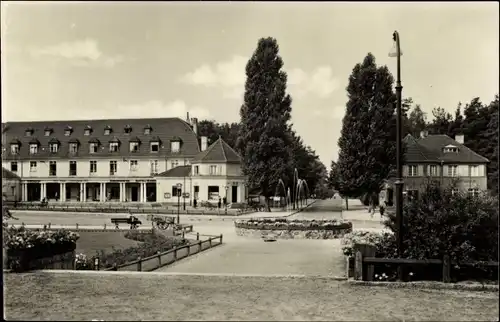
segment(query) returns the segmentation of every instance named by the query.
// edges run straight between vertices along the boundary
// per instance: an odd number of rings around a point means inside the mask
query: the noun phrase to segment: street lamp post
[[[396,190],[396,211],[397,233],[397,243],[398,257],[403,258],[403,241],[404,237],[403,224],[403,183],[402,159],[403,155],[402,146],[402,100],[401,69],[401,59],[402,53],[400,47],[400,38],[398,32],[394,31],[393,36],[393,40],[395,43],[395,52],[388,55],[392,57],[396,56],[397,60],[396,96],[397,100],[396,113],[397,111],[397,126],[396,149],[397,177],[395,182]],[[403,280],[403,268],[400,264],[398,267],[398,279]]]
[[[178,202],[177,209],[177,224],[180,224],[180,198],[182,189],[182,185],[181,183],[177,183],[176,187],[177,187]]]
[[[182,195],[183,199],[183,209],[185,212],[186,208],[186,204],[185,200],[186,196],[184,192]],[[186,177],[184,174],[184,188],[186,185]],[[186,160],[184,157],[184,166],[186,166]]]

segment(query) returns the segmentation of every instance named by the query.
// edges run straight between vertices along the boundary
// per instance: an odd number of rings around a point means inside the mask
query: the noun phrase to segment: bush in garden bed
[[[257,219],[241,220],[235,222],[235,228],[266,230],[327,230],[348,229],[352,229],[352,223],[347,221],[339,220],[318,221],[314,220],[288,220],[284,218],[261,218]]]
[[[100,268],[103,269],[112,267],[114,263],[120,265],[131,262],[136,261],[139,257],[143,258],[155,255],[159,252],[165,252],[174,248],[185,245],[189,243],[188,239],[180,238],[167,237],[163,235],[151,233],[143,233],[139,231],[130,231],[125,234],[125,237],[134,240],[142,242],[138,246],[126,248],[127,249],[114,249],[110,254],[103,251],[97,252],[96,256],[99,257],[100,263]],[[94,264],[87,264],[87,267]],[[92,261],[87,259],[88,263]]]

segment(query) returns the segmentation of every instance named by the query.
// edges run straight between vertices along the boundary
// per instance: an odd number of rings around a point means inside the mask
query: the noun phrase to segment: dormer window
[[[35,131],[31,128],[27,128],[25,131],[25,136],[32,136],[34,132]]]
[[[89,153],[92,154],[96,153],[98,152],[99,142],[97,139],[93,139],[89,141]]]
[[[66,136],[70,136],[72,134],[73,128],[70,126],[66,126],[66,128],[64,130],[64,135]]]
[[[84,130],[84,135],[87,136],[91,135],[92,131],[92,127],[89,125],[87,125]]]
[[[57,139],[53,138],[49,141],[49,149],[51,153],[56,153],[58,152],[58,148],[60,143]]]
[[[132,129],[131,125],[126,125],[124,129],[124,131],[126,134],[130,134],[132,130]]]
[[[104,130],[104,135],[110,135],[112,131],[112,128],[108,125],[107,125]]]
[[[44,131],[44,135],[46,136],[50,136],[53,132],[54,131],[50,128],[45,128]]]
[[[458,151],[458,147],[457,147],[453,145],[448,145],[444,147],[443,151],[446,153],[457,153]]]
[[[11,144],[11,154],[15,155],[19,154],[19,144]]]
[[[30,144],[30,154],[37,154],[38,150],[38,145],[36,144]]]
[[[144,129],[144,134],[146,135],[150,135],[152,130],[152,128],[149,124],[145,126]]]
[[[150,152],[156,153],[159,152],[160,148],[160,138],[158,137],[153,137],[150,141]]]
[[[77,139],[72,139],[68,142],[69,144],[69,152],[73,154],[78,152],[79,142]]]
[[[140,141],[136,136],[129,141],[129,146],[130,152],[138,152],[139,150]]]
[[[112,139],[109,144],[109,151],[112,152],[118,152],[119,148],[120,141],[116,138],[116,137]]]
[[[172,153],[176,153],[180,152],[181,140],[179,137],[175,137],[170,141],[170,145],[171,151]]]

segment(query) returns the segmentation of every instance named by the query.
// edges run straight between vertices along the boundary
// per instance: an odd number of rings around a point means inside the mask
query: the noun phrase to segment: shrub
[[[347,229],[352,229],[352,223],[342,220],[322,220],[318,221],[314,220],[288,220],[284,218],[261,218],[257,219],[241,220],[235,222],[235,227],[238,228],[271,230],[324,230]]]
[[[110,253],[106,253],[103,251],[97,252],[97,255],[100,259],[100,266],[103,268],[111,268],[115,262],[118,266],[119,265],[135,261],[139,257],[143,258],[155,255],[159,252],[165,252],[171,249],[187,244],[189,240],[182,238],[171,238],[160,234],[146,233],[142,233],[138,231],[130,231],[125,234],[125,237],[134,240],[142,242],[137,246],[124,249],[115,249]]]
[[[449,189],[443,190],[435,183],[429,183],[426,187],[420,198],[407,201],[403,206],[404,244],[404,257],[422,259],[441,259],[446,254],[450,255],[452,261],[462,262],[475,261],[498,261],[498,199],[483,195],[475,197],[471,197],[458,193],[453,195]],[[395,214],[389,212],[386,226],[395,231]]]
[[[366,244],[376,246],[376,257],[388,258],[392,258],[396,257],[397,253],[394,233],[386,231],[384,232],[378,232],[358,230],[350,233],[344,236],[342,240],[342,250],[344,255],[350,257],[354,256],[354,244]]]

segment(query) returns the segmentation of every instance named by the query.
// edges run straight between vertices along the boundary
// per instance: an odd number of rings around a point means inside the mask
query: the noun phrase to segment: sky
[[[288,77],[288,91],[293,98],[292,123],[304,142],[315,150],[327,167],[339,156],[337,144],[347,101],[345,88],[352,69],[371,51],[378,65],[387,65],[395,75],[396,59],[387,56],[393,47],[392,32],[398,30],[401,40],[403,97],[411,97],[430,115],[433,108],[439,106],[453,113],[459,102],[467,103],[476,96],[488,104],[499,89],[499,2],[414,3],[338,2],[107,2],[35,2],[1,2],[2,121],[63,120],[112,118],[185,117],[187,112],[193,117],[221,122],[237,122],[242,103],[245,79],[245,66],[261,37],[277,38]]]

